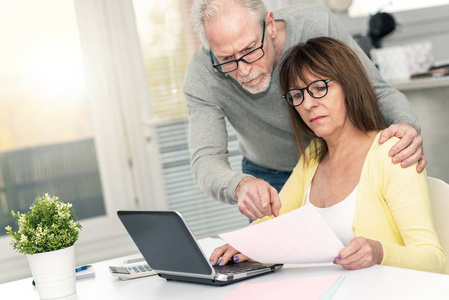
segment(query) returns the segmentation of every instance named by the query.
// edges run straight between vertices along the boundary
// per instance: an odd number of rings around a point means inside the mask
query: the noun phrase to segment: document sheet
[[[247,256],[256,261],[264,263],[291,263],[295,264],[318,263],[331,263],[338,256],[338,252],[345,247],[325,221],[313,207],[307,205],[268,221],[253,225],[231,232],[218,235],[236,249]]]
[[[226,296],[223,300],[239,300],[243,299],[248,300],[273,299],[294,300],[300,299],[303,300],[330,300],[344,279],[344,276],[332,276],[330,277],[317,277],[292,280],[257,283],[243,283],[236,289]]]

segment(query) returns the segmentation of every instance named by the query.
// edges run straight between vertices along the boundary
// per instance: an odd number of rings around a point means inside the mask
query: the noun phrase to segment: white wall
[[[386,37],[383,42],[384,47],[422,42],[423,41],[431,41],[433,45],[433,52],[436,63],[449,63],[449,5],[443,5],[443,6],[392,13],[396,21],[399,25],[399,30]],[[334,13],[337,17],[345,26],[351,35],[358,34],[366,34],[368,30],[369,17],[350,18],[346,13]],[[282,0],[282,4],[287,1],[289,5],[309,3],[326,6],[326,0]],[[272,5],[277,1],[273,0],[265,0],[266,4],[269,9],[275,9],[283,5]]]
[[[383,47],[416,43],[424,41],[430,41],[433,46],[433,53],[436,63],[449,63],[449,5],[442,6],[394,13],[393,14],[397,24],[399,24],[401,29],[391,34],[385,38],[382,44]],[[367,34],[369,18],[365,17],[351,19],[345,14],[336,14],[338,18],[348,30],[351,35],[358,34]]]

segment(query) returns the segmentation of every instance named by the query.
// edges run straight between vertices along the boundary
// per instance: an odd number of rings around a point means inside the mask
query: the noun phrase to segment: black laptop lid
[[[156,211],[134,210],[120,210],[116,213],[141,253],[151,268],[157,271],[162,271],[188,273],[207,275],[211,275],[214,271],[204,256],[187,226],[179,214],[174,211]]]

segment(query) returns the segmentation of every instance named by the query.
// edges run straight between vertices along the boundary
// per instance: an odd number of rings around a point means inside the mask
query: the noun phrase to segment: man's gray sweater
[[[282,99],[282,92],[279,85],[279,63],[273,72],[270,86],[267,91],[257,94],[251,94],[245,90],[232,78],[219,73],[213,69],[208,51],[202,47],[194,53],[187,68],[183,91],[186,96],[189,115],[189,144],[191,155],[191,167],[195,178],[202,190],[221,202],[232,204],[236,204],[235,188],[246,175],[232,170],[228,161],[226,117],[236,131],[239,144],[239,149],[243,156],[258,165],[277,170],[292,171],[298,160],[286,102]],[[275,19],[286,21],[286,38],[283,56],[290,47],[314,37],[327,36],[341,40],[351,46],[358,54],[369,75],[377,93],[381,109],[387,124],[399,123],[403,122],[412,124],[419,132],[420,129],[417,118],[404,95],[386,84],[373,64],[333,15],[323,7],[312,5],[302,5],[283,8],[274,12]]]

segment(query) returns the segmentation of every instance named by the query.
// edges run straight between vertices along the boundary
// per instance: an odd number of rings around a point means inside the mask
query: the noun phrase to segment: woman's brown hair
[[[305,43],[299,44],[291,48],[282,61],[279,76],[281,89],[285,92],[297,85],[299,81],[308,84],[306,75],[312,75],[324,79],[331,79],[339,83],[345,95],[345,102],[348,118],[356,128],[364,132],[385,129],[386,125],[380,110],[376,93],[364,68],[354,51],[349,46],[338,40],[327,37],[312,38]],[[289,110],[299,156],[305,151],[305,145],[304,138],[316,137],[312,130],[305,124],[294,107],[289,105]],[[320,161],[327,152],[327,145],[323,142],[323,147],[317,147],[316,156]]]

